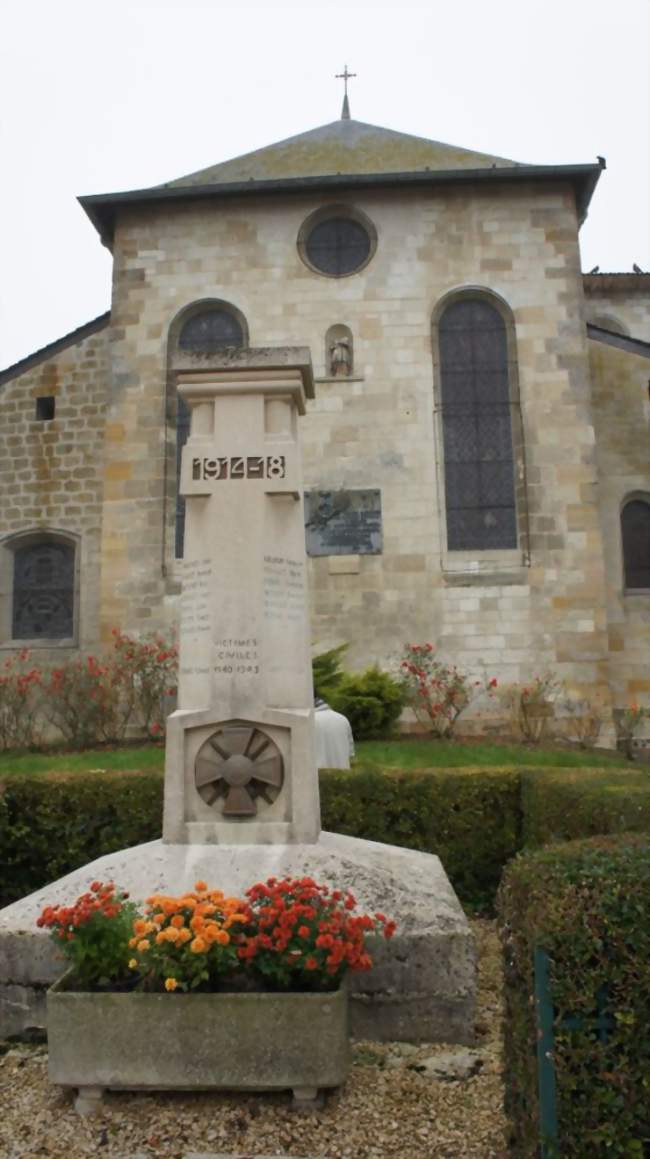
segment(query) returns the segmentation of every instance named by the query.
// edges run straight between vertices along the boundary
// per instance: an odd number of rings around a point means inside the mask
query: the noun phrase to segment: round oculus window
[[[315,270],[330,276],[343,276],[351,274],[362,268],[368,262],[372,249],[372,242],[368,231],[360,222],[348,217],[339,216],[321,220],[310,229],[304,241],[304,255],[308,262]]]

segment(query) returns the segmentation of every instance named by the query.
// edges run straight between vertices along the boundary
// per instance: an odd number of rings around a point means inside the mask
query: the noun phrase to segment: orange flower
[[[180,929],[184,924],[184,918],[182,914],[177,914],[172,917],[170,922],[171,926]]]
[[[141,939],[137,944],[137,949],[142,952],[146,951],[150,948],[150,944],[149,940],[145,939]]]
[[[208,947],[206,942],[204,938],[198,935],[192,941],[190,946],[190,950],[194,953],[202,953],[206,951]]]
[[[181,945],[185,943],[190,940],[192,936],[190,931],[186,927],[182,927],[184,928],[178,929],[178,936],[176,940]]]
[[[230,937],[228,933],[224,930],[221,929],[216,931],[215,937],[215,941],[220,945],[228,945],[230,942]]]
[[[165,981],[165,989],[170,992],[175,990],[177,988],[178,984],[177,980],[172,977],[168,977]]]
[[[149,924],[142,919],[137,919],[133,925],[134,933],[141,937],[147,933]]]
[[[205,892],[208,888],[207,884],[202,880],[198,880],[200,881],[195,882],[195,887],[194,887],[197,892]]]

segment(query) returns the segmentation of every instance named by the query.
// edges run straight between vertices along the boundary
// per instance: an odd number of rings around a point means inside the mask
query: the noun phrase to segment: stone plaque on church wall
[[[309,556],[380,554],[382,549],[381,490],[340,490],[332,491],[312,491],[305,494],[305,520],[307,552]]]

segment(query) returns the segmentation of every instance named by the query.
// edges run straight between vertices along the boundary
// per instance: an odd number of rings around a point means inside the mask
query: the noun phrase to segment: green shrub
[[[553,842],[591,836],[630,832],[650,832],[650,773],[635,769],[538,769],[522,771],[523,844],[528,847],[536,847]]]
[[[513,1129],[512,1153],[524,1159],[538,1156],[542,1118],[538,1101],[536,1050],[538,1039],[535,1011],[545,1007],[535,1000],[533,960],[536,947],[549,953],[554,1047],[547,1053],[555,1072],[558,1133],[555,1142],[547,1134],[545,1154],[577,1159],[587,1156],[642,1156],[650,1128],[650,839],[645,836],[618,836],[567,843],[520,855],[506,869],[497,901],[506,962],[505,1076],[507,1109]],[[600,1002],[612,1019],[608,1035],[599,1034],[595,1018]]]
[[[88,774],[67,777],[5,778],[0,799],[0,848],[3,854],[0,869],[0,904],[6,905],[102,855],[160,837],[162,827],[163,779],[161,773],[115,774]]]
[[[332,688],[328,698],[331,707],[347,717],[356,740],[361,740],[386,737],[391,734],[404,705],[404,696],[401,684],[387,673],[380,671],[375,665],[360,673],[345,673],[338,684]]]
[[[320,779],[323,828],[352,836],[437,854],[461,900],[472,907],[484,907],[492,902],[504,865],[521,846],[521,828],[518,773],[513,770],[462,769],[406,772],[358,767],[351,771],[321,770]]]
[[[312,660],[312,676],[315,696],[328,700],[343,679],[344,673],[341,667],[343,654],[348,648],[348,644],[343,644],[337,647],[314,656]]]

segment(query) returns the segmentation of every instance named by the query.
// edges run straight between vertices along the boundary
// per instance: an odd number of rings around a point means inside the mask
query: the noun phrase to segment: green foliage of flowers
[[[70,905],[46,906],[37,922],[38,926],[50,929],[55,944],[74,970],[76,978],[82,987],[91,989],[109,986],[123,986],[129,977],[128,947],[137,913],[136,905],[127,900],[128,893],[116,889],[114,884],[95,881],[90,885],[90,889]]]
[[[153,894],[140,911],[114,883],[91,882],[90,889],[70,905],[45,906],[36,924],[48,930],[72,968],[71,987],[82,990],[127,989],[150,991],[287,990],[338,990],[346,972],[368,970],[373,963],[365,941],[368,934],[392,938],[397,925],[383,914],[356,914],[355,896],[309,878],[270,878],[247,889],[245,898],[230,897],[200,881],[180,896]]]
[[[500,929],[506,960],[505,1078],[506,1104],[512,1127],[512,1153],[527,1159],[539,1156],[541,1111],[538,1103],[533,957],[536,946],[546,950],[551,962],[550,987],[553,1007],[555,1044],[552,1054],[556,1083],[559,1138],[546,1152],[568,1159],[583,1159],[584,1155],[642,1158],[649,1135],[650,1077],[650,837],[623,835],[565,843],[521,855],[507,866],[498,897]],[[610,1018],[608,1034],[596,1033],[598,1005]]]

